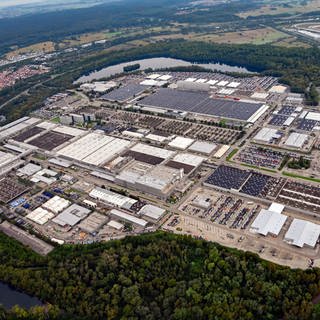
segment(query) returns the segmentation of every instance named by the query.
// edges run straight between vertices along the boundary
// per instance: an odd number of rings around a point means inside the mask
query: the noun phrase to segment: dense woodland
[[[190,0],[160,0],[156,1],[142,0],[128,0],[104,4],[88,8],[67,10],[47,13],[26,15],[14,18],[0,19],[0,52],[7,50],[11,46],[15,45],[24,46],[44,41],[52,41],[57,42],[71,35],[75,35],[88,32],[100,31],[104,29],[111,29],[129,27],[134,27],[167,26],[171,23],[177,22],[182,23],[199,23],[204,24],[215,22],[224,22],[229,21],[233,22],[241,19],[235,14],[241,11],[258,7],[257,1],[252,0],[240,1],[236,1],[226,4],[221,4],[214,6],[210,6],[204,10],[194,10]],[[186,11],[186,14],[176,15],[179,10],[187,7],[191,7],[191,11]]]
[[[18,319],[37,319],[32,314],[50,313],[50,319],[202,319],[300,319],[320,319],[319,307],[313,305],[312,300],[320,291],[320,270],[314,269],[305,271],[293,270],[260,260],[257,255],[225,248],[213,243],[182,236],[159,232],[121,240],[84,246],[64,246],[56,249],[46,258],[37,255],[0,233],[0,279],[31,294],[36,294],[41,300],[52,304],[48,309],[39,307],[28,314],[17,308],[8,316],[8,320],[16,313],[23,315]]]

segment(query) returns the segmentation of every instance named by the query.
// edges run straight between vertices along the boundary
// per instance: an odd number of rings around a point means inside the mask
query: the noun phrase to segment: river
[[[137,60],[119,64],[101,69],[102,70],[95,71],[86,76],[81,77],[74,83],[80,83],[89,82],[94,80],[98,80],[102,78],[107,78],[114,75],[122,73],[124,67],[129,65],[140,64],[140,70],[153,69],[161,69],[177,67],[198,66],[214,71],[228,72],[243,73],[252,73],[244,67],[226,65],[226,64],[213,63],[203,64],[197,64],[182,60],[169,58],[151,58],[147,59]]]
[[[37,306],[42,305],[41,301],[35,297],[32,297],[24,293],[18,291],[12,288],[5,284],[0,282],[0,304],[2,305],[7,309],[9,309],[16,305],[17,305],[23,308],[28,309],[34,306]]]

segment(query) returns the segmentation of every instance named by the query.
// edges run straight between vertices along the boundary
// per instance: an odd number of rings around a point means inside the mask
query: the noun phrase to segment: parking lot
[[[282,152],[266,148],[254,146],[248,146],[239,152],[235,158],[235,160],[240,162],[259,167],[262,167],[272,169],[278,169],[281,164],[284,158],[285,154]]]
[[[287,205],[293,207],[312,212],[319,215],[320,211],[320,188],[312,185],[309,185],[291,181],[288,181],[284,186],[279,195],[277,199],[280,200]]]
[[[0,202],[7,203],[18,197],[22,194],[29,190],[29,187],[11,178],[5,178],[1,180],[0,181]]]
[[[261,208],[260,205],[256,205],[252,202],[244,200],[238,197],[231,195],[227,195],[205,188],[200,188],[194,192],[179,208],[182,212],[191,216],[197,217],[206,221],[211,222],[230,227],[232,229],[247,229]]]

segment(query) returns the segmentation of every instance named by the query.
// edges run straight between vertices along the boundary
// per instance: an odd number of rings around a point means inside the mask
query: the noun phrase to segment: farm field
[[[28,53],[38,52],[41,51],[49,53],[54,51],[55,50],[55,46],[54,42],[50,41],[46,41],[48,42],[42,42],[29,46],[22,48],[17,49],[13,48],[13,50],[6,55],[6,58],[10,58],[10,57]]]
[[[316,11],[320,9],[320,0],[311,0],[306,4],[301,1],[287,1],[283,1],[273,2],[269,4],[269,0],[265,5],[258,9],[247,11],[239,13],[238,16],[242,18],[248,18],[250,15],[255,17],[265,15],[269,15],[292,14],[299,14],[311,12]]]
[[[161,35],[150,38],[153,40],[159,41],[169,39],[175,39],[196,40],[213,43],[230,44],[228,43],[237,44],[254,44],[256,45],[269,44],[269,43],[285,47],[305,47],[308,45],[299,41],[295,38],[283,32],[267,27],[269,28],[263,28],[252,30],[248,30],[236,32],[216,33],[197,33],[191,32],[187,35],[180,33],[174,33],[165,35]]]

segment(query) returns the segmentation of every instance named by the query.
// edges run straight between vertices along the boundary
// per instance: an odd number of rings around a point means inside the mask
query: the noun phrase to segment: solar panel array
[[[242,188],[240,192],[251,196],[255,196],[256,197],[260,195],[265,188],[268,182],[270,177],[262,174],[256,173],[252,173],[251,177],[248,180]]]
[[[283,126],[285,122],[286,122],[289,117],[290,116],[282,115],[274,115],[270,121],[269,123],[270,125],[279,126]]]
[[[302,119],[299,123],[297,127],[300,131],[301,130],[309,132],[313,131],[313,130],[315,127],[320,125],[320,122],[316,121],[317,120]]]
[[[246,171],[240,169],[222,165],[221,164],[214,172],[206,181],[206,183],[220,187],[226,189],[232,189],[239,190],[251,174],[250,172]]]
[[[102,96],[101,99],[105,100],[114,101],[124,102],[143,92],[147,87],[142,85],[130,84],[132,85],[127,85],[114,90]]]
[[[255,197],[264,197],[267,193],[270,186],[269,182],[273,179],[271,176],[266,175],[255,172],[252,172],[228,166],[220,165],[214,172],[206,181],[207,184],[213,185],[221,188],[239,190],[239,192]]]
[[[179,91],[166,88],[161,88],[159,91],[141,100],[139,105],[154,108],[164,108],[173,110],[184,111],[208,115],[226,118],[242,120],[246,121],[262,107],[262,104],[250,103],[244,102],[210,98],[209,94],[204,92]]]
[[[297,107],[291,106],[284,106],[279,110],[278,114],[282,115],[286,115],[289,116],[293,114],[295,112],[296,108]]]

